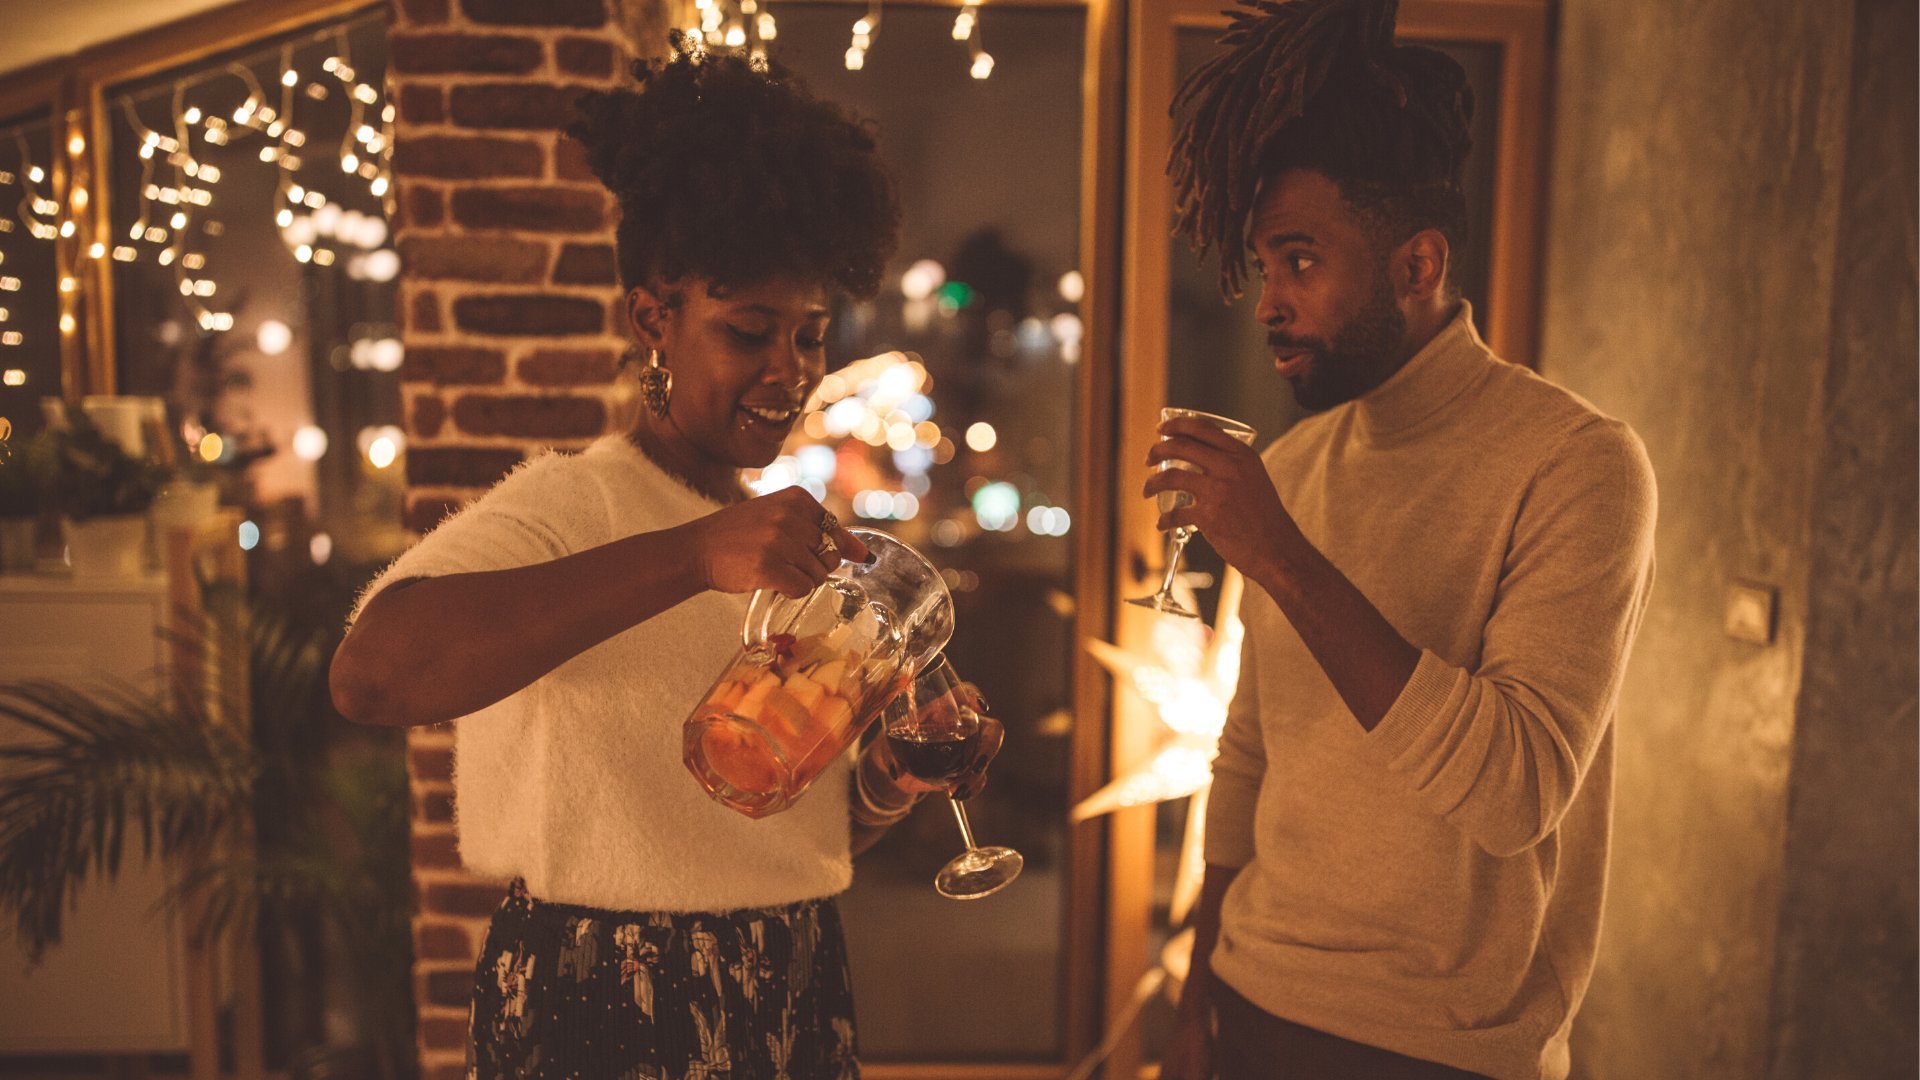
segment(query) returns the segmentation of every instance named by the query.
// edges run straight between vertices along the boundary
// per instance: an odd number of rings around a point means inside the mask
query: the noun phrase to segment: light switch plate
[[[1724,619],[1724,630],[1733,639],[1760,645],[1769,645],[1773,641],[1777,603],[1777,590],[1772,586],[1746,582],[1734,582],[1728,586]]]

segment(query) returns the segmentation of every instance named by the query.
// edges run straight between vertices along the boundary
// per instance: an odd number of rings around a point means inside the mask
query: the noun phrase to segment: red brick
[[[465,394],[454,401],[453,416],[460,429],[467,434],[511,436],[539,439],[561,439],[593,437],[604,433],[607,420],[605,404],[594,397]]]
[[[454,222],[472,229],[517,229],[548,232],[603,232],[608,226],[608,201],[602,189],[583,187],[526,186],[522,187],[458,187],[452,194],[451,209]]]
[[[597,301],[575,297],[560,297],[537,294],[504,294],[461,297],[454,302],[453,318],[460,329],[475,333],[523,336],[550,336],[600,332],[605,326],[607,306]]]
[[[603,0],[485,0],[462,0],[462,9],[469,19],[477,23],[498,25],[594,28],[607,25],[608,13]]]
[[[409,75],[454,74],[529,74],[545,66],[545,50],[541,42],[532,38],[507,35],[480,35],[453,33],[400,33],[392,34],[389,46],[390,66],[393,73]]]
[[[554,158],[556,179],[589,182],[597,181],[597,177],[587,159],[584,146],[579,141],[569,137],[561,137],[556,144]]]
[[[413,399],[409,427],[411,434],[426,438],[438,437],[447,416],[445,404],[439,397],[429,394],[422,394]]]
[[[410,747],[452,747],[455,743],[453,727],[450,723],[416,726],[406,730],[406,745]]]
[[[550,131],[563,127],[575,117],[579,100],[591,88],[578,86],[525,83],[477,83],[455,86],[450,93],[450,115],[456,124],[473,128],[508,129]]]
[[[497,350],[458,346],[417,346],[407,351],[402,368],[402,378],[410,382],[430,382],[435,385],[497,385],[504,379],[506,368],[505,356]]]
[[[416,816],[417,820],[432,823],[446,823],[454,820],[454,806],[453,793],[449,790],[423,792],[417,799]]]
[[[476,918],[491,918],[506,897],[507,889],[501,883],[482,881],[463,881],[459,882],[431,882],[426,885],[423,910],[434,914],[466,916]]]
[[[455,280],[504,283],[533,283],[544,279],[550,250],[545,244],[493,235],[454,235],[450,236],[410,236],[402,238],[398,246],[406,270],[416,280]]]
[[[417,779],[445,783],[451,782],[453,777],[453,753],[451,749],[440,747],[414,747],[409,749],[408,758],[411,775]]]
[[[446,96],[443,90],[437,86],[410,84],[399,87],[397,104],[399,118],[403,123],[418,124],[442,123],[447,117]]]
[[[462,868],[456,837],[451,833],[416,833],[412,839],[411,859],[415,867],[455,870]]]
[[[408,529],[417,533],[425,533],[438,525],[450,514],[461,508],[461,502],[439,498],[424,498],[416,496],[411,499],[403,516],[403,525]],[[416,448],[409,452],[409,458],[426,451]]]
[[[420,1045],[428,1049],[451,1050],[463,1048],[470,1036],[470,1021],[464,1017],[450,1016],[429,1017],[419,1020],[418,1034]]]
[[[607,244],[569,244],[562,247],[553,269],[552,281],[557,284],[616,284],[618,280],[616,248]]]
[[[510,449],[465,447],[410,447],[406,456],[407,482],[416,487],[433,486],[486,488],[491,486],[522,460],[521,452]]]
[[[466,930],[461,926],[454,923],[441,921],[417,924],[414,929],[414,953],[416,962],[437,960],[470,961],[476,953],[474,944]]]
[[[401,225],[406,228],[434,228],[443,223],[445,215],[445,200],[439,189],[420,182],[405,182],[400,203],[401,215]]]
[[[564,37],[555,42],[554,49],[557,66],[563,73],[596,78],[612,78],[616,73],[617,54],[611,43],[602,39],[582,37]]]
[[[424,290],[415,295],[410,306],[410,315],[406,330],[413,333],[437,333],[444,328],[438,295],[430,290]]]
[[[532,178],[541,176],[545,168],[545,150],[538,142],[493,136],[438,135],[401,137],[395,145],[395,169],[400,175],[467,181],[488,178]]]
[[[537,351],[518,360],[515,371],[522,382],[537,386],[560,386],[603,385],[612,381],[618,368],[619,354],[606,350],[569,350],[554,349]]]
[[[448,21],[450,13],[450,0],[398,0],[396,25],[413,26],[433,24],[442,24]]]
[[[470,1005],[473,991],[475,975],[471,968],[425,972],[420,977],[420,999],[426,1004],[462,1007]]]

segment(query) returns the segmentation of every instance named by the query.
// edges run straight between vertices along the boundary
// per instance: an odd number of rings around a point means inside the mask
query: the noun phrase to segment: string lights
[[[851,71],[858,71],[864,68],[866,54],[879,27],[881,16],[881,0],[870,0],[867,14],[853,23],[851,44],[845,56],[845,67]]]
[[[175,81],[170,90],[170,133],[148,127],[140,118],[136,99],[124,96],[117,102],[137,143],[141,170],[136,219],[112,247],[95,242],[86,255],[134,263],[147,250],[159,265],[173,269],[177,287],[196,322],[206,332],[231,330],[233,314],[217,308],[218,285],[206,272],[206,257],[194,241],[222,235],[222,223],[210,215],[221,170],[195,153],[194,138],[206,146],[225,147],[256,135],[268,141],[258,149],[258,160],[277,169],[274,221],[289,252],[302,262],[325,266],[336,262],[335,229],[314,229],[309,218],[331,206],[334,222],[345,211],[315,187],[300,182],[309,136],[295,121],[295,109],[343,98],[345,117],[336,156],[340,174],[362,182],[386,215],[393,211],[392,171],[394,107],[354,69],[347,35],[350,27],[335,27],[311,39],[332,44],[314,79],[304,79],[296,66],[297,54],[307,43],[289,42],[277,46],[277,103],[254,71],[255,60],[236,61]],[[224,116],[188,103],[189,92],[230,77],[244,86],[245,98]],[[366,229],[341,237],[359,248]],[[170,171],[166,183],[155,174],[163,165]],[[34,223],[37,236],[46,226]]]
[[[17,225],[25,227],[24,236],[37,241],[53,241],[59,234],[57,222],[60,207],[56,201],[43,195],[39,186],[49,180],[46,169],[34,162],[26,134],[30,128],[44,126],[47,121],[38,121],[11,131],[19,162],[13,169],[0,169],[0,188],[20,184],[23,192],[13,217],[0,213],[0,237],[16,234]],[[0,347],[8,350],[7,356],[28,343],[29,334],[15,314],[15,305],[23,288],[18,259],[10,263],[8,250],[0,249]],[[0,367],[0,382],[9,387],[25,385],[27,372],[10,360]]]
[[[35,239],[52,240],[58,236],[58,226],[54,224],[59,212],[59,204],[55,199],[42,197],[37,185],[47,180],[45,169],[31,161],[31,151],[23,131],[15,131],[14,136],[20,159],[20,181],[24,192],[19,204],[19,218]]]
[[[952,38],[967,45],[971,59],[970,73],[974,79],[983,80],[991,76],[995,60],[981,46],[979,0],[966,0],[957,14],[951,33]],[[843,59],[848,71],[862,71],[880,25],[882,0],[869,0],[868,11],[853,24],[850,45]]]
[[[970,73],[975,80],[983,80],[990,77],[994,64],[992,56],[983,49],[981,42],[981,37],[978,0],[967,0],[956,17],[952,32],[954,40],[967,43],[971,58]]]
[[[685,28],[682,49],[695,54],[696,60],[707,49],[727,49],[745,53],[756,70],[766,70],[768,57],[765,45],[779,36],[777,22],[771,10],[759,0],[694,0],[699,24]]]

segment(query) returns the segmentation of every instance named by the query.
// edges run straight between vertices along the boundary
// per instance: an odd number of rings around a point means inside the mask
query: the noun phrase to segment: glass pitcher
[[[715,799],[752,818],[766,817],[791,805],[835,758],[848,749],[917,671],[944,648],[953,629],[953,601],[938,571],[915,549],[883,532],[852,528],[874,557],[870,563],[843,562],[824,583],[803,599],[793,600],[767,589],[755,593],[748,609],[743,645],[683,725],[683,760],[694,777]]]

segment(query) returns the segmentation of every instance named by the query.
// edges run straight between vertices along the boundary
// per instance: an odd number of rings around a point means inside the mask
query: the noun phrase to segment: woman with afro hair
[[[762,588],[801,597],[866,548],[800,487],[748,498],[739,473],[771,463],[824,370],[826,333],[836,298],[872,296],[896,243],[898,204],[868,128],[807,91],[782,68],[677,42],[671,61],[634,64],[637,88],[587,95],[569,132],[622,209],[616,246],[642,406],[632,428],[577,453],[539,455],[425,537],[370,585],[330,670],[334,699],[343,715],[362,723],[455,725],[455,816],[461,859],[472,872],[513,882],[477,959],[471,1018],[472,1077],[856,1077],[859,1070],[845,945],[833,897],[851,884],[851,857],[931,789],[892,766],[882,740],[829,770],[793,808],[756,822],[709,799],[681,768],[680,724],[737,647],[748,594]],[[975,763],[977,788],[1001,735],[990,722]]]

